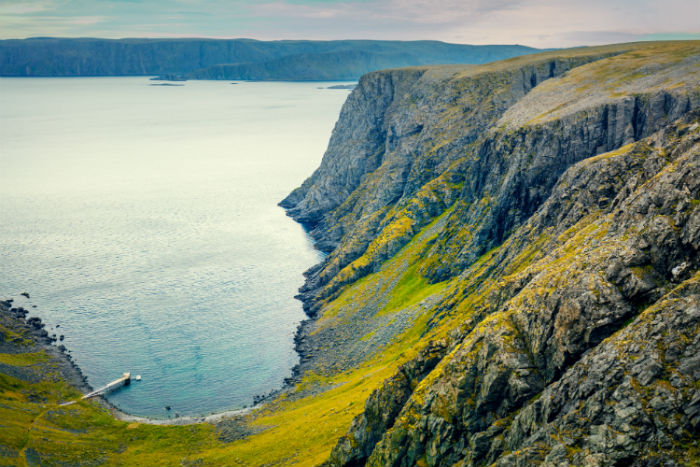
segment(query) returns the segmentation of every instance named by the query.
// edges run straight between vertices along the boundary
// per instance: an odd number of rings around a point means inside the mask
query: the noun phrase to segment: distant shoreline
[[[314,41],[310,40],[264,41],[240,39],[165,38],[159,39],[138,38],[125,39],[41,37],[37,38],[0,40],[0,76],[28,77],[109,76],[156,76],[170,80],[203,79],[232,80],[295,81],[355,81],[366,73],[383,69],[446,64],[480,64],[538,52],[542,50],[517,44],[477,45],[448,43],[439,41],[347,40]]]

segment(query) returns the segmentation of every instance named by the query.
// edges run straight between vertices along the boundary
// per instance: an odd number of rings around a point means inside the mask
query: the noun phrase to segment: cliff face
[[[328,466],[570,465],[652,465],[661,461],[697,464],[700,427],[700,324],[698,276],[700,240],[700,56],[697,42],[628,45],[543,54],[480,67],[405,69],[366,75],[346,103],[320,168],[282,203],[330,253],[325,262],[309,271],[302,295],[307,311],[318,319],[306,325],[297,341],[302,357],[301,371],[331,373],[370,364],[401,348],[398,370],[367,398],[364,409],[332,451]]]
[[[672,52],[658,56],[657,68],[665,66],[663,73],[644,65],[648,57],[615,57],[625,49],[610,47],[563,54],[551,53],[509,60],[486,67],[410,69],[376,73],[365,76],[344,106],[320,168],[281,203],[293,218],[308,224],[321,249],[333,251],[324,266],[313,274],[304,290],[309,312],[318,310],[318,300],[332,297],[341,286],[371,272],[400,249],[424,226],[457,203],[450,215],[449,235],[443,235],[431,252],[432,260],[422,271],[432,281],[444,280],[456,274],[504,239],[507,233],[530,216],[548,195],[558,176],[573,163],[648,135],[698,105],[700,97],[692,79],[696,58],[678,59]],[[538,84],[576,68],[562,79],[550,80],[541,90]]]
[[[428,465],[534,465],[595,465],[671,456],[683,459],[682,446],[696,439],[700,426],[697,384],[700,322],[698,284],[700,211],[692,203],[700,194],[700,130],[696,113],[693,119],[618,152],[578,164],[566,172],[545,205],[497,252],[509,263],[528,250],[530,239],[543,242],[536,254],[542,257],[520,272],[506,276],[496,273],[499,304],[453,342],[451,351],[415,389],[388,430],[373,450],[367,465],[411,465],[423,458]]]

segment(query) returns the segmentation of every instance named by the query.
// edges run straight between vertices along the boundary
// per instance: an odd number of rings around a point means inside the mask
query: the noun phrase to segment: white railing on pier
[[[129,372],[124,373],[122,377],[109,383],[106,385],[83,396],[82,399],[88,399],[95,396],[109,392],[119,387],[129,384],[131,377]]]
[[[129,372],[125,372],[123,376],[115,380],[100,388],[82,396],[81,399],[82,400],[88,399],[111,391],[117,388],[125,385],[129,385],[131,380],[131,376]],[[70,401],[59,404],[59,406],[67,406],[73,404],[78,401]],[[140,381],[140,376],[137,376],[136,379]]]

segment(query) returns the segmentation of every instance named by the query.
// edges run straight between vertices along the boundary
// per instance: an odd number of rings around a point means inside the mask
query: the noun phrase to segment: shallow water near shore
[[[332,83],[266,83],[197,81],[181,86],[151,86],[147,78],[56,78],[52,79],[0,79],[0,298],[13,298],[47,323],[46,330],[59,335],[93,386],[100,386],[130,371],[144,380],[107,396],[112,404],[131,415],[164,418],[177,414],[195,416],[250,406],[254,396],[279,388],[299,359],[293,348],[293,335],[304,314],[294,297],[303,281],[302,272],[321,259],[304,230],[275,205],[317,167],[348,91],[319,89]],[[26,290],[32,299],[19,297]]]

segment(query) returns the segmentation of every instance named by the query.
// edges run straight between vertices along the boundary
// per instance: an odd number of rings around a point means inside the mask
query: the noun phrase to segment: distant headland
[[[356,80],[365,73],[386,68],[440,64],[480,64],[540,51],[534,48],[518,45],[468,45],[429,41],[338,40],[332,41],[261,41],[248,39],[134,39],[59,38],[39,38],[0,40],[0,76],[11,77],[135,76],[155,76],[169,80],[202,79],[312,81]]]

